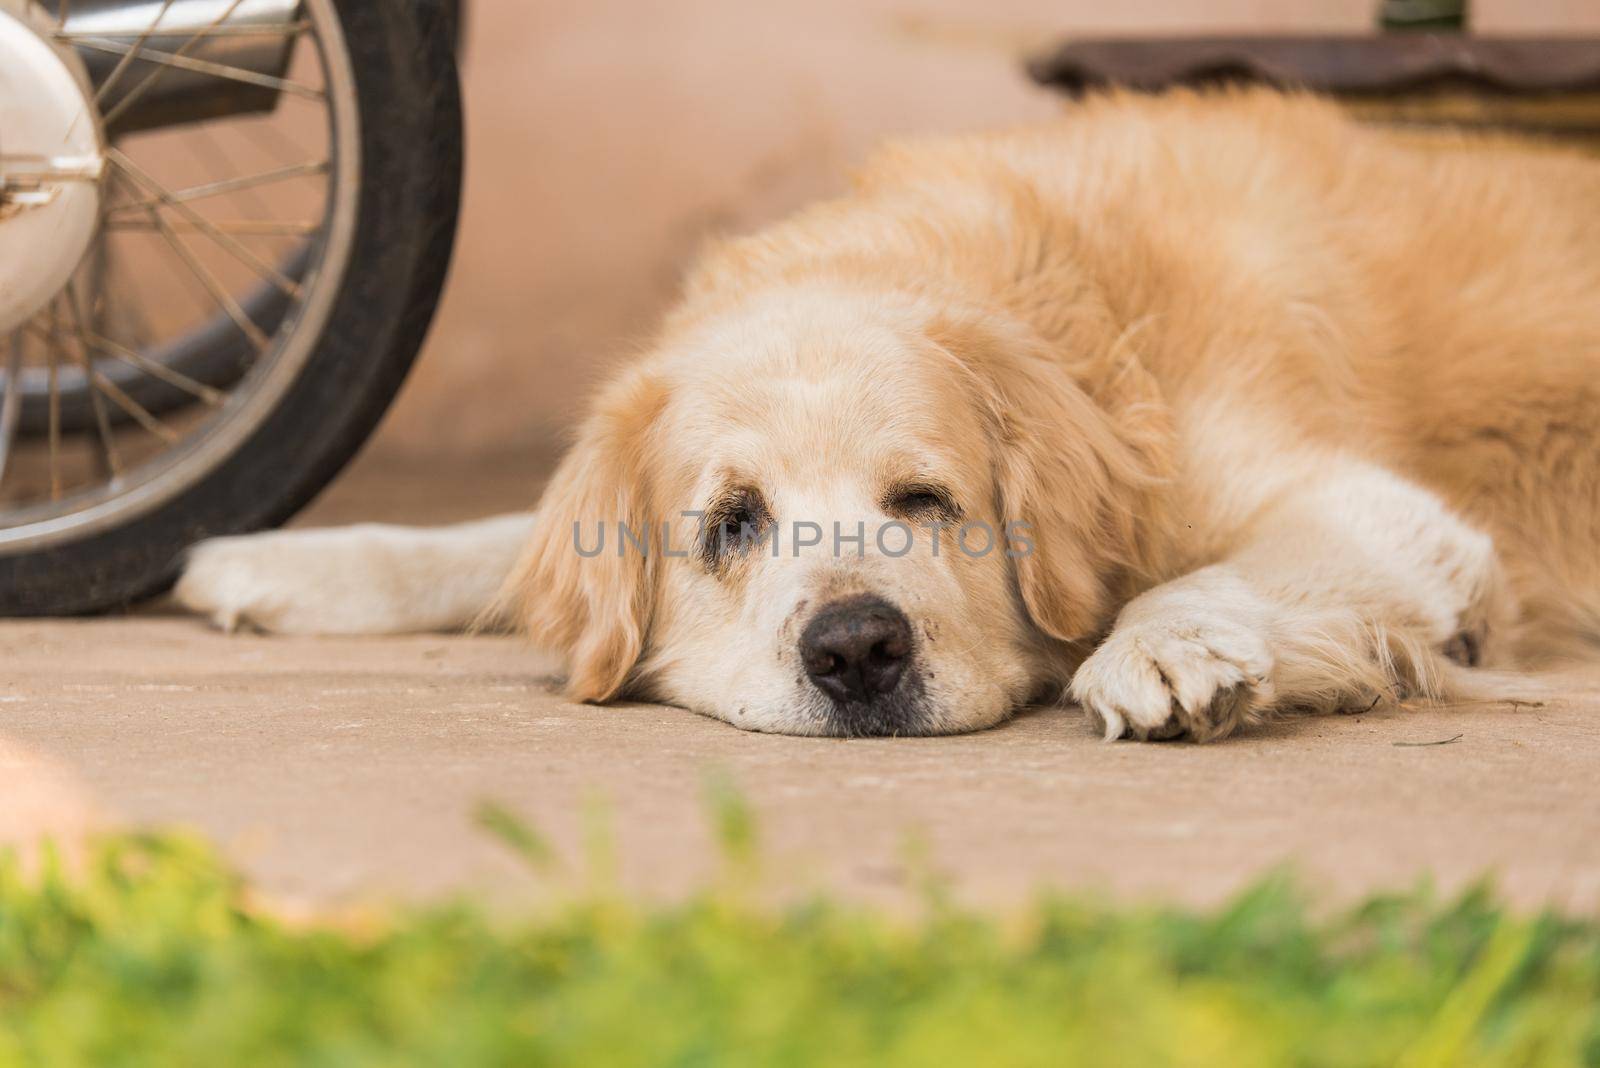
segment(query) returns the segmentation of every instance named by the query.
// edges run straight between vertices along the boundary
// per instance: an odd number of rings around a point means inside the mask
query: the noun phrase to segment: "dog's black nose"
[[[865,596],[828,604],[817,613],[805,629],[798,644],[803,663],[812,682],[837,703],[868,701],[890,694],[899,686],[911,648],[911,629],[905,616],[896,607],[877,597]]]

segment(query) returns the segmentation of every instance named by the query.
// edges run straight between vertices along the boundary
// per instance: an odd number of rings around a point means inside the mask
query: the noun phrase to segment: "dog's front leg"
[[[245,626],[278,634],[389,634],[455,630],[469,626],[491,606],[500,587],[529,538],[534,516],[520,513],[442,527],[414,528],[373,524],[319,529],[278,531],[204,541],[191,550],[173,595],[179,604],[229,630]]]
[[[1215,739],[1226,735],[1242,722],[1276,708],[1332,709],[1367,703],[1405,688],[1437,691],[1441,655],[1474,664],[1481,658],[1497,570],[1491,539],[1460,521],[1431,493],[1379,469],[1345,462],[1314,487],[1290,492],[1266,508],[1228,558],[1145,592],[1125,605],[1105,642],[1081,665],[1071,685],[1074,697],[1103,727],[1107,737]]]

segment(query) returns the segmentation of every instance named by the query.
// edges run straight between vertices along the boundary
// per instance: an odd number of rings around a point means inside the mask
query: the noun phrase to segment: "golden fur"
[[[1399,134],[1361,126],[1313,97],[1243,92],[1098,96],[1048,127],[889,147],[863,169],[853,194],[707,252],[651,351],[603,390],[541,503],[530,543],[496,605],[568,660],[571,695],[600,702],[628,692],[675,702],[755,729],[839,733],[794,667],[793,637],[816,606],[864,591],[891,597],[913,621],[929,683],[919,731],[970,730],[1068,686],[1111,735],[1215,737],[1272,708],[1362,705],[1403,688],[1433,692],[1468,677],[1452,661],[1502,666],[1600,650],[1600,166],[1578,154],[1493,138]],[[573,549],[573,524],[669,521],[684,545],[694,524],[680,515],[734,486],[759,486],[779,514],[849,522],[893,519],[894,486],[930,480],[949,488],[966,518],[1027,523],[1035,550],[1026,556],[865,558],[824,553],[739,559],[722,568],[651,552],[581,558]],[[201,591],[190,602],[213,611],[218,597]]]

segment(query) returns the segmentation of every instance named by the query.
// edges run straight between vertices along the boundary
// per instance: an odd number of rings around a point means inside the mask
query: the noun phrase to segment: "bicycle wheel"
[[[0,0],[0,614],[66,614],[124,605],[170,584],[186,547],[204,537],[250,531],[281,523],[316,494],[358,449],[393,398],[420,346],[442,287],[456,226],[461,164],[460,104],[453,53],[454,7],[436,0],[58,0]],[[67,153],[50,137],[76,136]]]

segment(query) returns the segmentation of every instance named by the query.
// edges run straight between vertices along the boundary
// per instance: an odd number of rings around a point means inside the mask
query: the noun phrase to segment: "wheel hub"
[[[53,299],[69,281],[93,241],[100,217],[100,181],[105,169],[104,141],[92,94],[75,52],[52,43],[49,25],[39,24],[24,1],[0,0],[0,336],[17,328]]]

